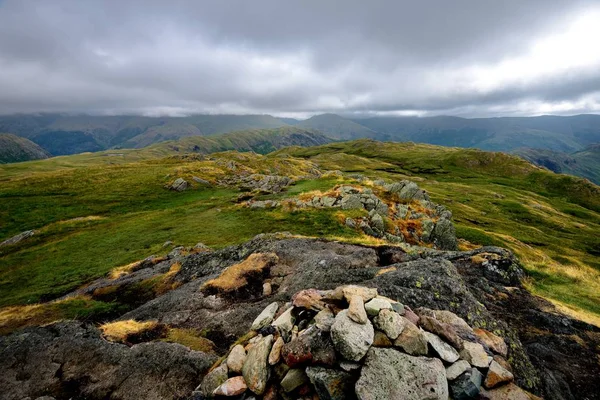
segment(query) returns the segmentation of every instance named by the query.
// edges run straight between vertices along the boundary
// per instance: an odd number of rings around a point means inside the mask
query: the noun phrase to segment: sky
[[[187,115],[196,113],[233,114],[269,114],[302,118],[325,112],[353,115],[456,115],[465,117],[600,113],[600,1],[572,0],[429,0],[413,1],[341,0],[337,1],[227,0],[203,1],[107,0],[0,0],[0,114],[51,112],[102,114]]]

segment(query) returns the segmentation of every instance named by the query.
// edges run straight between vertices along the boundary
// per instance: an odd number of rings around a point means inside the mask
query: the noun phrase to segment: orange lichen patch
[[[400,231],[406,242],[413,244],[418,244],[413,235],[414,232],[419,238],[422,234],[422,225],[421,220],[404,220],[400,219],[398,220],[394,220],[394,224]]]
[[[123,321],[118,321],[104,324],[99,327],[104,337],[110,341],[124,343],[130,343],[133,338],[138,338],[160,336],[160,332],[156,332],[162,328],[157,321],[148,321],[140,322],[133,320],[127,320]]]
[[[219,277],[208,281],[203,284],[201,289],[206,292],[211,293],[227,293],[234,292],[248,285],[251,280],[259,278],[267,274],[270,269],[279,259],[275,253],[253,253],[245,260],[240,263],[233,265],[225,269]]]
[[[376,276],[382,275],[391,272],[395,271],[398,269],[395,267],[387,267],[389,268],[384,268],[380,270],[376,273]]]

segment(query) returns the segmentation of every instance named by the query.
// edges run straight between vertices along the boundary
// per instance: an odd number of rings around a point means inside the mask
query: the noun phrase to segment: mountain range
[[[426,143],[452,147],[476,148],[493,151],[513,152],[536,164],[560,173],[567,173],[585,177],[598,183],[600,174],[600,156],[596,144],[600,143],[600,115],[477,118],[471,119],[447,116],[427,117],[388,117],[348,118],[334,114],[322,114],[303,120],[262,115],[199,115],[179,117],[107,116],[41,114],[37,115],[13,115],[0,117],[0,132],[7,132],[28,139],[38,145],[47,153],[55,156],[115,149],[140,148],[184,138],[195,138],[176,146],[185,147],[198,141],[196,152],[208,152],[216,149],[270,151],[289,145],[304,145],[300,142],[281,140],[275,144],[264,139],[252,138],[253,146],[244,146],[247,136],[237,139],[232,136],[218,138],[212,136],[226,133],[294,127],[304,136],[309,131],[318,141],[308,140],[305,145],[323,144],[333,140],[353,140],[363,138],[385,141]],[[35,155],[30,158],[19,158],[14,160],[36,159]]]

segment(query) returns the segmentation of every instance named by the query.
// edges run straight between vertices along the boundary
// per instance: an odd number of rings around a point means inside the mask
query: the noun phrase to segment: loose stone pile
[[[358,218],[346,218],[345,225],[354,229],[359,229],[368,235],[395,243],[408,242],[414,244],[433,243],[438,249],[455,250],[457,245],[455,230],[451,221],[452,213],[443,206],[433,203],[426,192],[413,182],[404,180],[386,185],[384,181],[374,181],[374,187],[381,196],[376,195],[371,187],[354,186],[346,185],[337,187],[322,195],[316,195],[306,200],[296,198],[279,201],[273,200],[250,200],[246,203],[249,208],[273,208],[284,206],[295,208],[339,208],[343,210],[367,210],[368,216]]]
[[[235,397],[247,399],[409,399],[470,399],[474,398],[495,399],[530,399],[529,395],[514,384],[510,366],[505,359],[508,349],[503,339],[493,333],[480,329],[473,330],[465,321],[451,312],[419,308],[414,311],[398,302],[377,294],[378,289],[349,285],[326,291],[310,289],[297,292],[290,302],[282,307],[277,303],[272,303],[261,312],[252,324],[251,331],[232,348],[227,356],[209,372],[194,393],[194,398]]]

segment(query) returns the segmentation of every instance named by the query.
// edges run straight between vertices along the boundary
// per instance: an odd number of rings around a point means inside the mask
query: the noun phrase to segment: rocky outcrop
[[[170,190],[181,192],[187,190],[189,186],[188,182],[182,178],[178,178],[166,187]]]
[[[60,399],[73,397],[95,399],[111,398],[116,399],[147,399],[186,398],[217,358],[213,355],[191,350],[178,344],[160,342],[144,343],[130,347],[104,340],[97,328],[77,322],[65,322],[44,327],[30,328],[13,335],[0,338],[0,399],[7,400],[52,396]]]
[[[292,392],[299,393],[307,387],[317,393],[348,393],[349,386],[354,392],[365,358],[356,362],[345,360],[333,342],[331,330],[337,316],[349,307],[348,300],[361,295],[369,322],[374,326],[373,348],[386,348],[414,358],[434,358],[443,363],[450,393],[454,380],[476,367],[482,375],[484,388],[489,369],[474,366],[463,359],[450,363],[454,353],[425,333],[430,332],[461,355],[467,342],[481,345],[487,356],[513,375],[514,384],[503,382],[507,374],[501,370],[488,380],[489,389],[478,389],[489,398],[500,398],[502,393],[524,393],[521,387],[549,399],[570,398],[597,398],[600,369],[597,364],[598,329],[550,311],[553,306],[529,294],[518,282],[523,272],[510,252],[492,246],[463,252],[391,246],[362,246],[276,234],[261,235],[246,243],[211,252],[181,253],[177,258],[146,266],[123,277],[158,274],[167,267],[156,268],[163,262],[177,260],[182,267],[173,277],[174,288],[120,317],[142,321],[154,320],[171,328],[195,329],[211,340],[227,365],[228,350],[238,344],[243,345],[247,357],[253,345],[246,336],[257,316],[270,304],[277,303],[278,308],[271,322],[255,333],[263,338],[274,336],[265,360],[271,375],[267,382],[281,382],[289,370],[304,369],[305,375],[295,371],[286,382],[287,389],[302,381]],[[84,344],[83,336],[102,342],[95,328],[76,323],[82,330],[68,330],[53,325],[23,331],[0,339],[0,371],[8,371],[0,386],[22,397],[61,393],[66,397],[106,398],[116,388],[97,392],[89,388],[106,378],[94,375],[92,380],[79,380],[86,368],[95,371],[87,359],[101,365],[115,347],[130,351],[150,345],[161,347],[167,343],[146,343],[131,347],[107,342],[95,349]],[[243,279],[224,292],[203,284],[240,269],[239,265],[247,261],[256,267],[257,258],[264,261],[256,274],[235,274]],[[395,341],[375,327],[374,320],[384,310],[392,310],[408,321]],[[70,376],[76,376],[71,384],[47,383],[49,378],[40,378],[36,372],[54,368],[53,362],[67,356],[45,357],[56,348],[71,355],[63,369],[78,370],[77,374],[55,376],[56,369],[48,373],[53,382],[71,382]],[[173,385],[189,395],[202,379],[205,371],[200,368],[189,383]],[[239,375],[239,363],[210,392]],[[145,384],[126,387],[131,393],[145,397]],[[147,372],[153,366],[145,357],[134,369]],[[241,390],[239,378],[221,390]],[[471,261],[475,255],[487,260],[489,264]],[[263,396],[272,396],[271,386],[267,383]],[[52,392],[43,392],[48,387],[57,388]],[[270,291],[264,292],[264,284],[270,285]],[[238,361],[244,357],[238,347]],[[348,317],[353,324],[365,326]],[[185,349],[177,344],[172,349]],[[509,361],[510,369],[502,361]]]
[[[0,248],[5,246],[12,245],[16,244],[34,235],[36,231],[32,230],[28,230],[14,236],[8,239],[1,242],[0,243]]]

